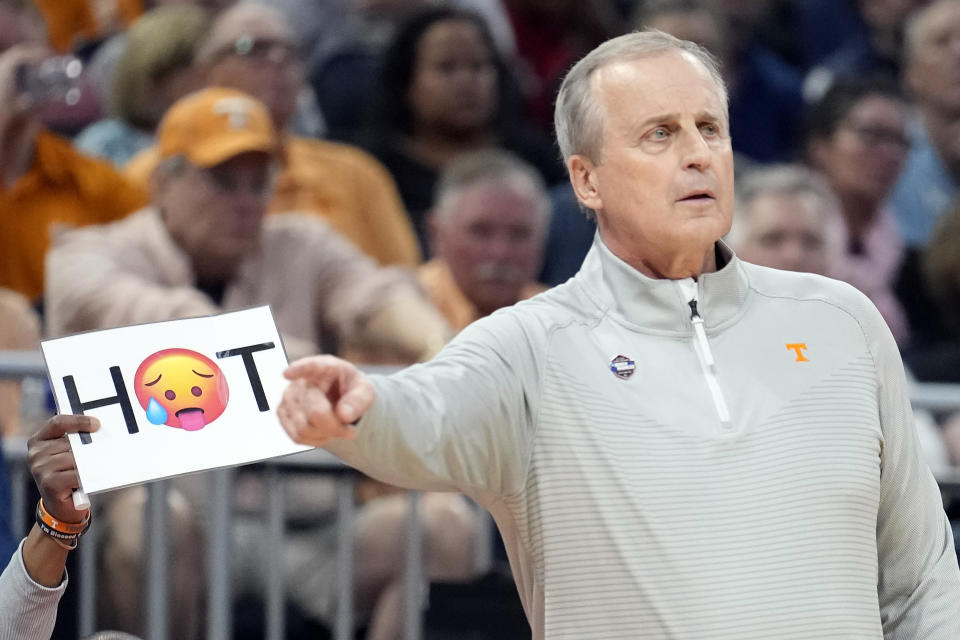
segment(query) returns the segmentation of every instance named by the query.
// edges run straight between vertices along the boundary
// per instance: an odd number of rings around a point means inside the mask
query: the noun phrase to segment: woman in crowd
[[[495,45],[485,22],[474,14],[453,8],[440,6],[417,12],[399,28],[383,57],[377,97],[374,103],[371,123],[361,142],[387,166],[397,183],[402,197],[416,229],[425,255],[429,255],[423,217],[431,205],[437,177],[450,160],[463,152],[498,146],[512,151],[536,167],[549,185],[564,178],[564,171],[549,143],[516,119],[516,101],[508,71],[497,56]]]
[[[874,78],[845,78],[837,80],[818,102],[808,110],[806,150],[809,163],[822,173],[839,199],[847,233],[847,243],[844,258],[836,277],[850,283],[869,296],[880,311],[900,345],[905,345],[910,334],[905,313],[893,290],[903,257],[903,244],[890,213],[884,204],[901,171],[908,148],[906,129],[907,105],[893,83]]]

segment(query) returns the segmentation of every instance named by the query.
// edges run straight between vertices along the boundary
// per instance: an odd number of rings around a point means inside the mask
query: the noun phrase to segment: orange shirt
[[[126,28],[144,11],[140,0],[33,0],[43,17],[47,28],[48,39],[52,47],[61,52],[69,51],[79,44],[95,41]]]
[[[465,296],[457,285],[446,263],[441,258],[434,258],[418,268],[417,273],[418,279],[432,301],[453,329],[458,332],[474,321],[481,317],[477,309]],[[547,286],[531,281],[524,286],[521,292],[521,299],[527,299],[547,290]]]
[[[86,156],[75,150],[68,141],[45,131],[37,137],[34,166],[9,189],[0,188],[0,285],[19,292],[32,301],[41,297],[44,287],[44,257],[50,242],[51,225],[61,224],[75,226],[113,221],[145,205],[148,198],[144,190],[131,184],[106,163]]]
[[[335,229],[362,251],[383,265],[417,266],[422,260],[414,232],[393,179],[381,164],[366,152],[351,146],[328,141],[290,136],[285,141],[285,166],[278,178],[269,208],[272,213],[301,212],[319,214]],[[154,146],[140,152],[124,167],[124,173],[139,184],[146,185],[159,159]]]

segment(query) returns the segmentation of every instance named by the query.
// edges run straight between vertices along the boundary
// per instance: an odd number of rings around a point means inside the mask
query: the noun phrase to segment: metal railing
[[[336,483],[336,552],[335,573],[337,604],[332,630],[335,640],[351,640],[354,636],[353,577],[353,525],[355,516],[354,491],[357,474],[329,452],[318,449],[258,463],[264,475],[267,531],[270,541],[266,558],[265,620],[266,639],[279,640],[285,637],[285,596],[282,554],[285,531],[284,484],[287,474],[308,472],[332,474]],[[147,483],[148,496],[145,511],[146,589],[146,640],[165,640],[168,636],[168,562],[170,554],[167,526],[167,496],[170,484],[166,479]],[[230,544],[214,544],[209,536],[206,551],[206,639],[211,640],[229,640],[232,636],[232,605]],[[403,636],[405,640],[419,640],[422,636],[422,558],[418,492],[407,492],[408,507],[405,532]],[[96,562],[98,525],[95,519],[79,548],[78,629],[81,636],[96,631]],[[27,438],[11,437],[3,441],[4,454],[10,466],[13,525],[16,534],[25,535],[31,523],[27,521],[27,492],[31,481],[26,464]],[[209,483],[210,509],[209,531],[232,531],[233,468],[205,471]],[[43,360],[38,352],[0,351],[0,378],[47,378]],[[480,567],[488,555],[478,549],[477,562]]]
[[[354,486],[357,474],[328,452],[319,449],[259,463],[266,481],[267,529],[271,541],[266,561],[266,639],[277,640],[284,638],[284,580],[281,553],[285,534],[284,479],[291,473],[316,472],[334,475],[337,484],[336,589],[338,597],[332,632],[336,640],[353,639],[354,625],[352,570],[353,558]],[[168,480],[148,483],[145,530],[152,533],[144,548],[147,552],[147,640],[166,640],[168,635],[167,604],[167,561],[169,557],[168,537],[162,533],[166,530]],[[405,534],[404,616],[403,633],[404,640],[419,640],[422,636],[423,585],[421,538],[417,492],[408,492],[409,505]],[[231,637],[231,561],[229,545],[207,543],[207,578],[206,639],[227,640]],[[82,635],[94,632],[96,604],[95,563],[97,526],[95,522],[80,547],[79,606],[79,630]],[[4,439],[4,453],[11,464],[13,521],[16,532],[24,534],[27,529],[25,499],[30,480],[26,465],[26,438]],[[206,472],[210,483],[211,531],[230,531],[232,520],[232,496],[234,469],[228,468]],[[914,408],[940,412],[960,410],[960,385],[936,384],[917,384],[910,390]],[[43,361],[37,352],[0,352],[0,377],[46,377]],[[960,493],[960,467],[937,474],[937,481],[945,492]],[[489,549],[482,543],[490,537],[480,532],[475,565],[483,567],[489,566]],[[487,532],[492,525],[487,517],[482,525]]]

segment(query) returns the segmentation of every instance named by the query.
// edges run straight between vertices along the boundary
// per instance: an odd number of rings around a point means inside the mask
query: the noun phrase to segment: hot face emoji
[[[145,359],[138,368],[134,380],[136,395],[150,422],[157,425],[164,424],[190,431],[199,430],[220,416],[225,409],[229,394],[227,383],[220,368],[209,358],[192,350],[174,348],[156,352]]]

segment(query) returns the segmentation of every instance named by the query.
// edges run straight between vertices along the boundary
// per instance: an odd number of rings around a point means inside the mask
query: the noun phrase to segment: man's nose
[[[710,146],[699,130],[694,130],[685,132],[681,134],[681,141],[683,152],[683,162],[684,168],[694,168],[700,170],[707,168],[710,164],[712,155]]]

